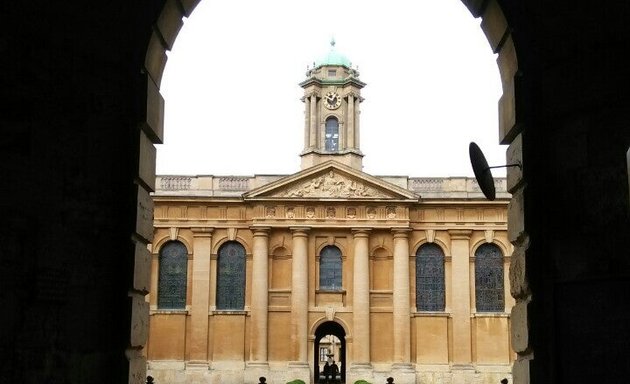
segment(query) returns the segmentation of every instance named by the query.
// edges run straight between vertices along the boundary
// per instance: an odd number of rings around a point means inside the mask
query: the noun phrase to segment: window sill
[[[189,311],[186,309],[156,309],[150,311],[150,315],[188,315]]]
[[[345,294],[347,290],[343,289],[336,290],[328,289],[318,289],[317,288],[316,293],[336,294]]]
[[[421,311],[412,313],[413,318],[414,317],[451,317],[451,313],[450,312],[432,311]]]
[[[473,318],[507,318],[511,315],[510,314],[505,312],[476,312],[471,314],[472,319]]]
[[[248,313],[248,311],[244,310],[216,310],[212,311],[213,316],[214,315],[247,315]]]

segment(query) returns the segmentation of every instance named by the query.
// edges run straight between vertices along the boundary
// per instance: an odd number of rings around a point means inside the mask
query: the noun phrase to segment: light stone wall
[[[432,197],[415,202],[404,201],[396,202],[342,200],[327,202],[320,199],[305,201],[278,199],[271,201],[244,201],[236,195],[227,196],[217,191],[192,186],[219,184],[199,180],[205,177],[191,177],[190,190],[157,190],[154,196],[154,241],[150,247],[153,257],[153,275],[150,293],[147,298],[150,304],[150,333],[147,354],[149,373],[160,382],[244,383],[265,375],[270,383],[282,383],[301,376],[313,382],[315,356],[313,334],[318,324],[331,319],[346,328],[346,380],[367,379],[378,383],[393,375],[398,383],[494,383],[505,377],[509,377],[514,356],[510,348],[510,310],[514,302],[509,293],[508,270],[512,250],[507,233],[507,200],[500,198],[493,202],[478,198],[452,196],[476,196],[480,194],[468,179],[444,182],[431,181]],[[268,298],[267,361],[257,364],[250,363],[252,318],[251,314],[252,282],[258,274],[252,267],[253,228],[268,227]],[[505,312],[478,315],[474,310],[474,249],[485,242],[496,243],[505,253]],[[247,251],[246,300],[244,311],[228,312],[214,310],[217,249],[227,240],[238,240]],[[187,309],[182,311],[162,311],[156,306],[158,258],[160,247],[170,240],[182,241],[190,252],[188,267]],[[298,357],[292,345],[292,270],[294,242],[291,228],[295,226],[307,227],[308,297],[308,362],[297,364]],[[415,312],[415,251],[426,242],[437,243],[445,252],[446,311],[438,313]],[[401,335],[408,340],[410,373],[391,364],[395,351],[394,303],[393,292],[396,281],[394,265],[394,234],[391,228],[407,228],[409,275],[409,333]],[[353,267],[355,262],[353,230],[357,227],[368,229],[370,331],[367,345],[356,344],[353,321]],[[194,235],[204,228],[212,231],[209,240],[210,273],[208,277],[209,306],[200,310],[208,313],[208,331],[191,331],[191,299],[195,294],[192,283],[195,243],[201,240]],[[343,292],[319,292],[318,252],[326,245],[335,245],[343,251]],[[353,359],[359,348],[368,348],[371,365],[351,370]],[[208,347],[206,361],[190,361],[191,345],[204,345]],[[334,207],[334,216],[327,216],[330,207]],[[250,178],[247,185],[256,184]]]

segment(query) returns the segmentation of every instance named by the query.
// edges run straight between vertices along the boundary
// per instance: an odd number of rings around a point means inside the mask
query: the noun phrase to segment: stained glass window
[[[503,255],[500,249],[494,244],[484,244],[479,247],[475,253],[475,280],[476,310],[479,312],[504,312],[504,278]]]
[[[184,244],[178,241],[169,241],[160,250],[159,256],[158,279],[158,308],[163,309],[185,309],[186,303],[187,273],[187,265],[188,253]]]
[[[341,251],[336,246],[325,246],[320,253],[319,268],[319,289],[326,290],[337,291],[342,289],[342,258]]]
[[[234,241],[230,241],[221,246],[218,253],[216,304],[217,309],[222,310],[243,310],[245,302],[245,281],[246,255],[244,247],[239,243]]]
[[[445,311],[445,285],[444,254],[441,248],[435,244],[429,243],[421,246],[416,253],[416,305],[418,311]]]
[[[325,150],[331,152],[337,152],[339,149],[338,145],[339,143],[339,124],[337,118],[327,118],[325,126]]]

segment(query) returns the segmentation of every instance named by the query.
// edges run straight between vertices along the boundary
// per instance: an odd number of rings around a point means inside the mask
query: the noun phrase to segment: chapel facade
[[[150,331],[146,354],[149,373],[159,382],[257,383],[261,375],[270,383],[285,383],[297,378],[309,383],[322,383],[325,363],[334,361],[339,370],[338,381],[351,384],[360,379],[383,384],[390,375],[398,383],[495,383],[510,375],[514,355],[511,348],[509,309],[515,304],[509,290],[508,273],[512,248],[507,235],[507,204],[506,179],[495,179],[496,200],[486,201],[474,178],[433,178],[371,175],[363,172],[360,145],[360,112],[362,81],[348,59],[336,51],[333,42],[329,54],[312,65],[300,85],[304,90],[305,120],[301,170],[291,175],[221,176],[157,176],[154,198],[154,234],[150,249],[152,256],[152,276],[150,294]]]

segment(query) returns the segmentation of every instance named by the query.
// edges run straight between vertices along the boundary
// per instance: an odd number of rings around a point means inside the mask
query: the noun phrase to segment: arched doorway
[[[337,383],[345,383],[346,373],[346,342],[345,338],[346,334],[344,329],[340,324],[333,321],[328,321],[321,324],[315,331],[314,354],[314,383],[325,383],[321,380],[323,373],[323,367],[327,360],[333,360],[337,365],[339,369],[339,377]]]

